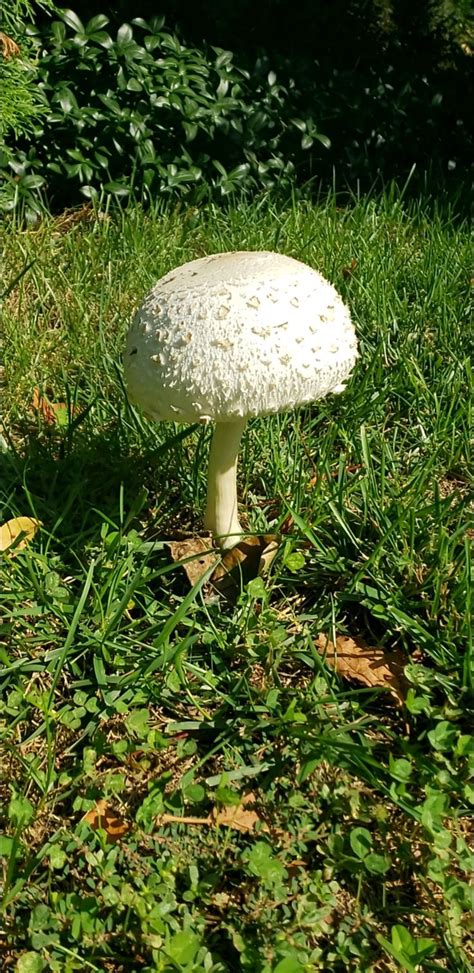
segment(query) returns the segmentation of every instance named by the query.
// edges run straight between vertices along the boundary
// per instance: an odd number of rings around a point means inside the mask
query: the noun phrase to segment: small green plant
[[[424,961],[435,952],[436,946],[435,942],[431,939],[427,938],[417,938],[413,937],[409,930],[401,925],[394,925],[391,931],[391,942],[387,941],[384,937],[378,935],[378,940],[387,952],[390,955],[399,963],[401,968],[408,971],[408,973],[415,973],[423,968]]]

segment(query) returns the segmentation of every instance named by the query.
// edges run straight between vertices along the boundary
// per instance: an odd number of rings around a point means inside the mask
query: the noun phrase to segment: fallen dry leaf
[[[67,426],[69,418],[69,410],[67,402],[51,402],[44,396],[40,392],[38,388],[34,388],[31,404],[31,408],[42,417],[47,425]],[[78,407],[72,407],[72,414],[75,415],[80,411]]]
[[[224,826],[243,833],[250,833],[254,831],[257,825],[262,825],[260,830],[269,832],[268,824],[264,823],[256,811],[252,809],[256,799],[254,793],[248,793],[243,797],[242,802],[238,805],[214,807],[210,814],[205,817],[187,816],[178,816],[171,814],[161,814],[154,820],[158,826],[170,823],[177,823],[189,826],[199,826],[203,827]]]
[[[9,520],[0,527],[0,551],[9,551],[11,547],[12,554],[25,548],[33,538],[41,526],[41,522],[34,518],[21,516]]]
[[[294,526],[294,519],[292,515],[288,514],[279,527],[279,533],[283,535],[290,534]]]
[[[262,577],[268,574],[269,569],[278,551],[280,545],[280,541],[277,535],[263,535],[264,545],[261,552],[258,568],[258,576]]]
[[[278,550],[279,540],[278,535],[270,534],[255,536],[249,536],[223,554],[219,563],[210,577],[209,582],[217,591],[231,601],[235,600],[241,589],[241,583],[245,584],[257,577],[266,574]]]
[[[195,536],[180,541],[166,542],[170,551],[172,559],[175,563],[180,563],[192,587],[197,583],[210,568],[218,563],[220,556],[218,551],[212,549],[212,541],[210,535],[206,538]]]
[[[109,806],[104,799],[100,799],[92,809],[85,814],[83,820],[87,822],[93,830],[102,829],[106,832],[108,843],[114,843],[126,834],[130,828],[130,824]]]
[[[255,803],[255,795],[249,793],[243,797],[242,803],[238,805],[224,806],[218,809],[215,807],[212,813],[213,822],[218,825],[228,827],[243,833],[250,833],[256,830],[258,824],[262,827],[258,830],[267,831],[269,830],[267,823],[263,822],[259,815],[252,807]]]
[[[358,262],[356,259],[352,259],[350,265],[342,268],[342,274],[345,279],[347,279],[351,277],[358,266]]]
[[[246,583],[256,577],[266,574],[278,550],[279,540],[277,535],[268,534],[257,536],[249,536],[223,554],[212,546],[212,539],[210,535],[206,537],[196,536],[177,541],[166,542],[173,561],[181,565],[192,587],[196,584],[210,568],[215,567],[208,580],[208,585],[231,601],[235,601],[241,589],[241,583]]]
[[[396,650],[389,652],[380,647],[368,646],[362,639],[340,636],[336,638],[336,645],[321,632],[316,639],[316,645],[320,654],[324,656],[328,665],[344,677],[355,680],[369,687],[377,687],[382,686],[387,688],[401,706],[404,702],[407,688],[407,681],[404,675],[404,666],[407,660],[403,652]]]

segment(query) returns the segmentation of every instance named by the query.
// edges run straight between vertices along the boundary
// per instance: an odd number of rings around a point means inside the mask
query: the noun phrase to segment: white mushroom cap
[[[188,262],[161,278],[145,299],[130,328],[125,355],[125,371],[130,397],[152,419],[188,422],[203,421],[225,422],[289,410],[341,389],[357,358],[357,341],[349,313],[333,286],[312,268],[292,258],[272,252],[235,252],[218,254]]]

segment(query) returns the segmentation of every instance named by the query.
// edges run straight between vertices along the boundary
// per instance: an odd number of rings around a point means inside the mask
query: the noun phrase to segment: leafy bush
[[[243,0],[224,8],[215,0],[200,8],[178,0],[162,0],[160,7],[172,26],[165,29],[163,17],[144,20],[154,8],[150,0],[138,0],[132,24],[121,24],[96,11],[98,4],[92,0],[80,5],[90,19],[84,24],[73,11],[62,11],[54,25],[40,12],[28,38],[37,58],[36,111],[43,110],[43,120],[28,112],[31,131],[0,155],[0,175],[4,181],[0,210],[22,207],[30,219],[40,214],[42,197],[53,210],[108,194],[126,198],[131,194],[145,202],[171,196],[196,200],[240,190],[282,187],[317,179],[319,185],[345,184],[365,190],[378,178],[405,181],[414,165],[417,173],[410,184],[412,193],[426,187],[425,171],[432,173],[428,184],[438,193],[462,183],[474,149],[470,118],[474,98],[472,64],[474,36],[469,24],[467,0],[421,0],[416,6],[406,0],[357,0],[315,6],[307,0],[295,7],[286,0],[273,0],[271,8]],[[125,0],[116,0],[110,18],[128,14]]]
[[[332,187],[335,168],[339,187],[347,180],[353,188],[358,180],[364,191],[380,173],[387,181],[396,178],[404,181],[415,163],[421,180],[412,182],[414,191],[424,185],[424,170],[432,171],[431,187],[441,192],[463,179],[463,170],[471,165],[474,147],[471,117],[474,96],[472,0],[345,0],[314,4],[314,0],[272,0],[258,5],[252,0],[235,0],[230,4],[209,0],[204,4],[192,4],[187,0],[160,0],[160,9],[174,29],[175,25],[191,43],[199,46],[204,36],[209,44],[232,49],[240,65],[253,72],[255,59],[265,53],[284,86],[291,77],[309,114],[317,110],[318,123],[331,140],[332,150],[312,159],[313,149],[307,150],[297,171],[303,179],[313,175]],[[136,14],[146,18],[155,8],[153,0],[137,0]],[[114,7],[118,17],[126,16],[127,0],[115,0]],[[85,0],[80,9],[94,12],[101,0]]]
[[[291,83],[283,87],[263,59],[252,76],[236,65],[231,52],[217,48],[199,50],[187,46],[163,27],[163,18],[154,18],[149,24],[138,18],[121,26],[114,37],[106,30],[110,20],[100,13],[84,25],[73,11],[63,11],[42,37],[38,30],[29,31],[38,52],[39,91],[47,112],[34,126],[34,139],[26,138],[9,167],[14,173],[8,207],[12,209],[23,196],[33,217],[38,209],[31,192],[41,188],[54,208],[107,194],[126,198],[131,192],[145,201],[176,194],[201,198],[213,191],[223,195],[247,187],[269,187],[293,177],[297,152],[316,143],[328,144],[311,117],[298,117],[299,94]]]

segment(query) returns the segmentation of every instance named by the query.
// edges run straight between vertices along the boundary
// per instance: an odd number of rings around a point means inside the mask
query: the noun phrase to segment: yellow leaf
[[[11,554],[26,547],[33,538],[41,526],[41,522],[35,518],[25,517],[18,517],[9,520],[0,527],[0,551],[6,551],[12,549]]]

